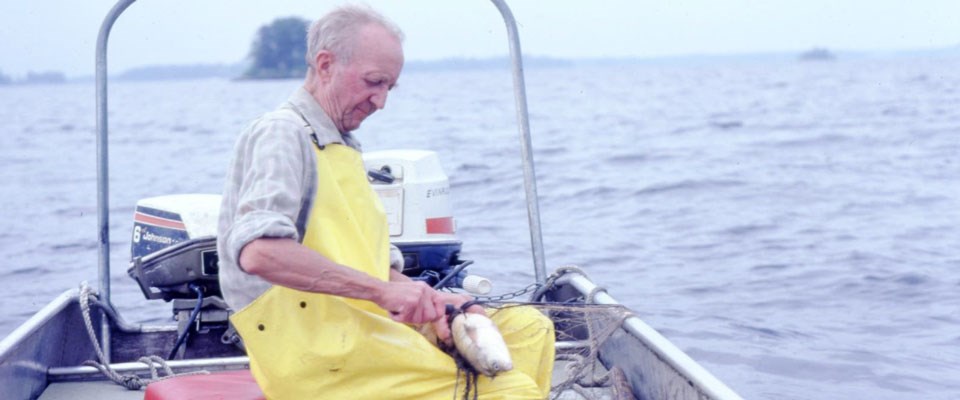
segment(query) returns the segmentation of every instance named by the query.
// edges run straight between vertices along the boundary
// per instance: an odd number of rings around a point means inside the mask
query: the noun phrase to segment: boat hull
[[[741,399],[738,395],[653,329],[620,305],[579,270],[568,268],[561,270],[551,289],[545,292],[548,306],[614,306],[624,311],[622,317],[600,323],[610,326],[587,327],[582,323],[569,323],[561,314],[552,313],[558,332],[558,358],[554,385],[568,378],[561,367],[565,357],[577,353],[594,355],[601,370],[620,369],[634,396],[639,399]],[[108,391],[124,398],[142,398],[141,392],[117,392],[99,371],[82,363],[97,359],[96,351],[86,332],[76,289],[63,293],[0,343],[0,389],[8,399],[65,398],[75,400],[104,398]],[[108,318],[112,336],[110,350],[113,368],[123,374],[135,373],[143,377],[150,377],[147,365],[136,362],[140,356],[165,353],[175,345],[177,326],[132,326]],[[211,329],[192,338],[183,354],[184,359],[169,362],[175,372],[232,370],[248,368],[248,360],[237,346],[220,342],[223,330]],[[94,311],[90,313],[94,328],[101,326],[102,313]],[[589,336],[589,330],[609,332],[600,342]],[[598,384],[590,389],[608,394],[612,391],[608,383]],[[63,396],[44,393],[53,384]],[[105,384],[91,386],[95,381]],[[73,384],[69,389],[62,386]]]

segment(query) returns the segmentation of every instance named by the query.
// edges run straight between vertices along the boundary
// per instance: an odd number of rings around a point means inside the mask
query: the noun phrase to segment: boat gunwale
[[[13,350],[15,350],[24,339],[28,338],[37,333],[44,327],[46,323],[79,299],[79,289],[68,289],[59,295],[38,311],[22,324],[15,329],[0,341],[0,363],[4,363]]]
[[[249,358],[245,356],[237,356],[235,357],[223,357],[166,361],[166,365],[177,373],[206,370],[221,371],[249,369]],[[49,382],[65,382],[81,380],[104,380],[105,378],[100,370],[92,366],[82,365],[83,366],[59,367],[50,368],[47,373]],[[151,366],[141,362],[110,363],[110,368],[117,373],[126,374],[130,373],[145,374],[151,372]],[[84,379],[94,377],[99,379]]]
[[[742,400],[742,397],[653,328],[634,315],[628,315],[619,327],[638,340],[664,363],[675,370],[678,374],[689,380],[691,386],[707,395],[710,399]],[[568,268],[560,268],[557,273],[564,273],[557,280],[557,285],[570,285],[585,297],[585,304],[618,305],[623,305],[607,293],[605,289],[597,285],[584,273],[577,268]]]

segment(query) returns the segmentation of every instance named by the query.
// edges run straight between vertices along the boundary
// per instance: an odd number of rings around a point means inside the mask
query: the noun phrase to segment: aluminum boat
[[[135,0],[119,0],[107,15],[100,28],[96,51],[99,257],[99,287],[69,288],[0,342],[0,392],[3,399],[142,399],[145,393],[137,387],[153,378],[202,371],[213,377],[222,376],[228,386],[237,376],[249,386],[249,362],[227,320],[230,311],[218,295],[214,238],[207,232],[190,232],[184,236],[165,239],[154,227],[185,231],[190,210],[159,210],[213,202],[192,197],[185,201],[156,199],[139,204],[135,218],[134,249],[129,274],[140,284],[146,298],[170,300],[178,323],[161,326],[129,324],[115,311],[110,298],[110,259],[108,205],[107,41],[114,22]],[[741,399],[735,392],[623,306],[577,267],[563,267],[548,275],[545,266],[519,36],[513,15],[503,0],[491,0],[505,22],[510,49],[516,109],[536,282],[511,297],[541,305],[557,323],[557,357],[554,378],[554,398],[679,399]],[[484,292],[484,281],[465,284],[462,276],[467,263],[457,259],[459,244],[453,236],[429,243],[419,240],[397,243],[418,269],[404,272],[446,286],[471,286],[474,292]],[[137,253],[137,241],[148,234],[167,245]],[[422,159],[423,154],[393,156],[384,166]],[[439,259],[440,269],[425,265],[429,258]],[[164,382],[185,378],[179,375]]]

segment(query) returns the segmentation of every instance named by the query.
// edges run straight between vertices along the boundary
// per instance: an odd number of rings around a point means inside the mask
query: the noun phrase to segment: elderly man
[[[221,285],[226,300],[236,313],[230,318],[242,337],[250,356],[252,373],[269,399],[451,398],[465,383],[457,381],[457,368],[453,360],[408,325],[433,323],[440,340],[449,341],[450,332],[444,318],[445,304],[463,305],[470,297],[437,291],[392,269],[387,224],[381,204],[368,183],[356,140],[351,134],[364,119],[385,106],[388,93],[395,86],[403,66],[402,33],[393,24],[368,8],[345,6],[314,22],[308,33],[308,72],[304,84],[281,107],[260,117],[245,129],[237,143],[222,203],[218,237]],[[534,309],[516,307],[493,314],[511,350],[515,369],[491,380],[482,377],[476,387],[484,398],[546,398],[553,361],[553,334],[551,322]]]

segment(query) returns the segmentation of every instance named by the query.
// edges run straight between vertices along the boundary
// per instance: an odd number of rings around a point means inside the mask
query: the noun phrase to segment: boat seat
[[[181,376],[152,383],[147,386],[144,400],[264,400],[265,396],[259,388],[249,370],[238,370],[212,373],[207,375],[195,375]]]

